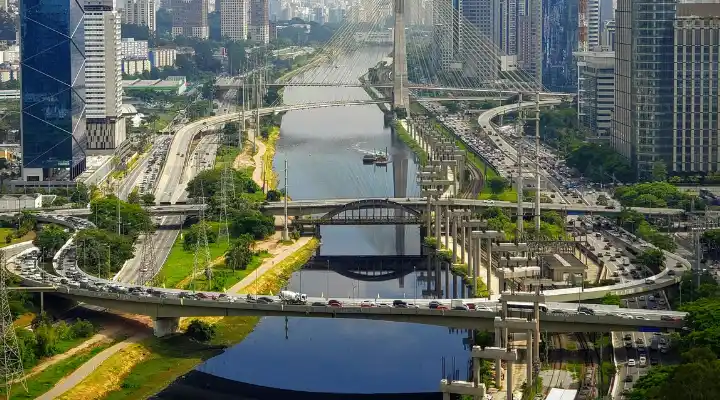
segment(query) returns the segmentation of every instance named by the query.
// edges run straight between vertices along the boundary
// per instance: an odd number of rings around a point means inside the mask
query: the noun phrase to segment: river
[[[440,327],[377,321],[265,317],[244,341],[200,366],[199,371],[238,382],[292,391],[249,395],[247,386],[239,385],[231,390],[235,398],[271,399],[310,398],[350,399],[352,394],[377,394],[371,398],[390,399],[392,393],[411,393],[410,398],[441,398],[437,392],[445,360],[449,374],[453,366],[466,378],[468,354],[463,341],[467,334]],[[288,163],[288,193],[294,199],[375,197],[412,196],[420,194],[415,179],[416,166],[411,151],[383,126],[383,115],[377,106],[369,105],[288,112],[283,119],[274,163],[279,175],[280,188],[284,186],[284,162]],[[307,270],[293,274],[288,288],[315,296],[328,293],[335,298],[361,297],[412,298],[426,290],[425,267],[419,267],[402,278],[379,282],[356,281],[332,271]],[[394,227],[322,227],[321,255],[395,255],[397,250]],[[369,98],[361,88],[326,88],[292,87],[285,90],[284,103]],[[312,72],[330,75],[346,70],[347,64],[354,67],[354,76],[360,76],[380,58],[375,54],[338,62],[339,68],[329,65]],[[384,168],[362,165],[362,155],[367,152],[387,148],[391,156],[391,166]],[[420,254],[419,227],[407,227],[405,237],[404,254]],[[407,179],[395,186],[392,164],[399,163],[407,159]],[[212,386],[207,376],[202,385]],[[334,394],[323,398],[317,393]]]

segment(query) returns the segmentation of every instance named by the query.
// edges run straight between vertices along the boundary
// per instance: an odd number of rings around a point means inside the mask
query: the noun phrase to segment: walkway
[[[226,293],[237,293],[251,285],[262,276],[274,268],[277,264],[293,254],[309,242],[313,238],[307,237],[302,237],[289,246],[279,246],[274,249],[269,250],[272,256],[264,260],[262,264],[254,271],[230,288]]]
[[[252,162],[246,159],[248,155],[252,153],[252,141],[255,140],[255,129],[249,128],[247,130],[247,137],[248,149],[244,151],[239,155],[236,158],[233,164],[234,168],[238,169],[248,164],[253,167],[253,172],[252,179],[257,185],[261,187],[263,186],[262,173],[264,166],[263,158],[267,150],[267,146],[263,141],[259,140],[256,141],[256,151],[254,155],[252,155]]]
[[[68,376],[62,379],[50,390],[44,394],[36,398],[36,400],[51,400],[61,396],[66,392],[74,387],[87,377],[98,367],[110,357],[116,353],[132,344],[136,343],[148,336],[148,333],[141,333],[133,336],[104,350],[85,363]]]

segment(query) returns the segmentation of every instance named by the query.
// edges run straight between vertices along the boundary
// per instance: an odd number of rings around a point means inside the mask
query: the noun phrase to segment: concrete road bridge
[[[342,199],[298,200],[288,201],[287,207],[289,216],[313,216],[321,215],[320,219],[336,216],[350,205],[364,202],[369,204],[364,210],[375,210],[375,216],[381,219],[380,210],[396,208],[399,204],[406,212],[414,214],[424,212],[427,208],[427,198],[366,198],[364,199]],[[437,205],[460,209],[482,209],[490,207],[497,207],[513,211],[517,209],[517,203],[502,201],[463,199],[441,199],[432,201],[432,205]],[[610,209],[600,206],[591,206],[576,204],[559,204],[544,203],[540,206],[544,210],[551,210],[574,215],[581,215],[588,214],[610,216],[618,216],[622,210],[618,208]],[[152,215],[192,215],[197,213],[202,206],[197,204],[183,204],[182,201],[174,204],[164,204],[147,208]],[[666,216],[681,215],[685,213],[683,209],[661,208],[629,207],[631,209],[650,216]],[[59,208],[55,209],[43,209],[43,211],[61,215],[81,217],[86,217],[91,214],[91,210],[84,208],[76,209]],[[271,202],[263,205],[261,210],[270,215],[284,215],[284,202]],[[534,203],[524,202],[523,207],[529,211],[534,207]]]

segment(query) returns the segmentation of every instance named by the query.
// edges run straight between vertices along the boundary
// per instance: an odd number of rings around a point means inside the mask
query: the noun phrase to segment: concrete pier
[[[154,319],[153,324],[153,332],[156,337],[162,337],[173,334],[177,332],[179,328],[179,317],[159,317]]]

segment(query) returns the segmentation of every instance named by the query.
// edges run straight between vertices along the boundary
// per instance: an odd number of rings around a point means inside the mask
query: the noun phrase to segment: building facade
[[[593,132],[598,139],[609,139],[610,132],[612,125],[612,115],[614,107],[614,78],[615,56],[613,52],[605,51],[579,52],[574,54],[578,61],[578,93],[577,98],[579,123],[583,126]]]
[[[124,0],[124,6],[122,11],[123,23],[143,26],[147,26],[152,33],[156,30],[156,4],[155,0]]]
[[[578,51],[579,0],[545,0],[543,4],[543,48],[543,72],[542,83],[548,90],[553,91],[569,93],[577,90],[577,60],[573,57],[573,53]]]
[[[21,35],[21,72],[23,80],[21,91],[21,145],[23,154],[22,177],[24,181],[66,180],[75,178],[85,170],[87,141],[85,121],[84,33],[83,24],[84,11],[81,3],[56,0],[27,0],[20,3]]]
[[[208,11],[208,0],[172,0],[173,19],[172,30],[172,34],[205,39],[209,38]]]
[[[706,2],[681,3],[677,4],[677,15],[674,28],[674,64],[672,123],[672,156],[668,171],[680,173],[715,172],[720,170],[720,110],[719,75],[720,55],[718,49],[720,42],[720,4],[705,0]]]
[[[121,54],[123,58],[147,58],[149,50],[148,45],[148,41],[142,40],[136,40],[132,38],[122,38],[121,45]]]
[[[676,0],[618,0],[615,15],[616,30],[615,43],[616,64],[615,69],[615,102],[611,143],[618,152],[629,160],[640,178],[648,176],[654,164],[659,162],[664,163],[670,168],[674,150],[673,135],[673,43]]]
[[[260,44],[265,44],[269,43],[270,34],[269,33],[269,9],[268,0],[249,0],[250,8],[248,32],[249,39]],[[315,21],[319,23],[325,23],[325,20],[321,21]]]
[[[175,66],[176,61],[177,57],[177,50],[168,48],[160,48],[156,49],[149,50],[149,60],[152,68],[158,68],[171,67]]]
[[[122,104],[121,37],[121,19],[119,13],[114,9],[114,0],[86,0],[84,25],[85,33],[85,54],[86,114],[88,153],[101,152],[111,152],[120,146],[126,139],[125,121],[121,116],[120,108]]]
[[[242,41],[246,40],[248,36],[249,0],[220,0],[220,4],[221,10],[220,14],[221,24],[220,23],[222,37],[227,37],[233,40]]]

